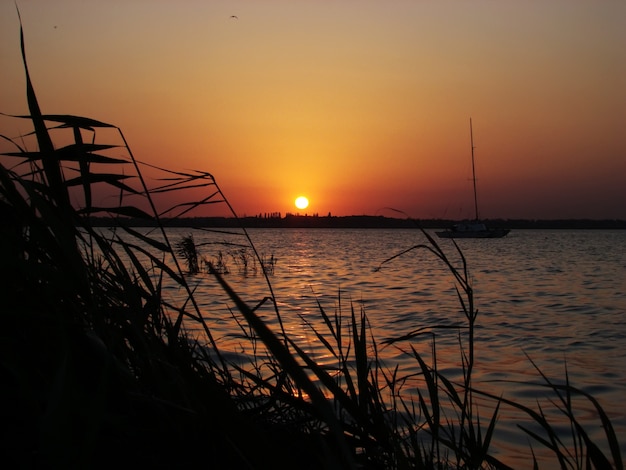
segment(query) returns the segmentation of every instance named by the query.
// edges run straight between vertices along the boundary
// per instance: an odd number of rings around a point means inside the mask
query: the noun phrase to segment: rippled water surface
[[[562,382],[568,372],[570,383],[594,395],[612,418],[624,454],[626,439],[626,414],[622,403],[626,394],[626,231],[564,231],[515,230],[507,238],[492,240],[458,240],[472,278],[477,314],[475,387],[531,405],[546,392],[534,384],[542,381],[530,359],[550,378]],[[331,314],[341,305],[341,311],[348,316],[351,306],[365,310],[377,340],[398,337],[418,328],[465,322],[450,272],[428,250],[417,248],[387,262],[382,262],[408,248],[427,242],[418,230],[258,229],[248,231],[260,255],[277,259],[270,282],[287,330],[313,353],[324,350],[302,321],[320,322],[318,303]],[[228,237],[210,232],[193,231],[201,255],[214,261],[220,251],[230,272],[225,277],[252,307],[270,293],[263,277],[250,263],[244,276],[244,265],[237,258],[237,246],[219,244]],[[231,304],[214,286],[215,282],[207,273],[193,277],[197,298],[216,337],[236,352],[239,330],[230,315]],[[528,438],[517,428],[513,414],[504,411],[497,427],[499,457],[516,467],[528,467]],[[430,330],[436,333],[437,365],[454,379],[461,373],[458,330]],[[392,345],[378,352],[390,368],[399,363],[401,371],[417,370],[417,361]],[[432,334],[416,337],[410,344],[431,360]],[[463,266],[451,240],[438,241],[457,267]],[[580,404],[589,422],[597,422],[589,405]],[[190,230],[171,230],[174,243]],[[270,308],[266,309],[267,318],[276,327]],[[602,441],[599,427],[591,435]]]

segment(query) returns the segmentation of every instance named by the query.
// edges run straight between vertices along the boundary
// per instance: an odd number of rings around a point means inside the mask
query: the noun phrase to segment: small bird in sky
[[[233,19],[238,19],[238,16],[234,15],[231,15],[230,18]]]

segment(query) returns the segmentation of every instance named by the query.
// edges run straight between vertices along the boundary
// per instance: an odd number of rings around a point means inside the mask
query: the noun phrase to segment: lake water
[[[472,281],[478,313],[476,335],[475,387],[532,406],[548,392],[534,383],[542,381],[528,357],[549,377],[562,383],[567,373],[571,384],[595,396],[613,421],[624,455],[626,451],[626,413],[623,403],[626,396],[626,231],[516,230],[504,239],[457,241],[465,256]],[[341,312],[347,319],[351,305],[365,311],[377,341],[397,337],[419,328],[465,322],[450,272],[426,249],[415,249],[380,266],[382,262],[410,247],[427,241],[419,230],[344,229],[252,229],[248,232],[261,257],[275,257],[274,271],[269,278],[285,328],[308,351],[323,362],[325,350],[302,319],[321,326],[318,302],[332,315],[341,302]],[[250,263],[244,271],[244,257],[238,247],[223,242],[245,242],[245,238],[228,234],[186,229],[172,229],[169,233],[173,243],[192,232],[201,255],[215,262],[220,252],[229,272],[225,278],[251,307],[271,293],[259,269]],[[215,280],[208,273],[190,277],[202,312],[219,344],[235,353],[247,351],[239,339],[240,331],[230,314],[231,303],[215,286]],[[529,438],[517,427],[516,414],[503,409],[492,448],[499,458],[517,468],[530,468]],[[460,377],[459,331],[430,329],[436,334],[437,368],[453,380]],[[418,364],[408,353],[409,341],[379,349],[379,355],[391,370],[397,363],[402,373],[416,372]],[[596,442],[605,442],[594,411],[586,401],[577,405]],[[413,338],[410,343],[431,362],[432,333]],[[462,264],[451,240],[437,240],[457,267]],[[274,328],[279,328],[271,307],[263,305],[259,310]],[[487,422],[489,416],[481,416],[481,422]],[[541,447],[533,442],[535,452]]]

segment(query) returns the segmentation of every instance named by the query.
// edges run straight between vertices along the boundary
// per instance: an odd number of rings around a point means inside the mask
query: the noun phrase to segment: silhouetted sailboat
[[[437,236],[441,238],[500,238],[506,236],[510,231],[509,229],[499,228],[488,228],[485,223],[480,222],[479,217],[477,198],[476,181],[474,155],[474,148],[472,122],[470,117],[470,129],[471,151],[472,165],[475,217],[474,221],[456,224],[444,231],[440,231],[436,232]]]

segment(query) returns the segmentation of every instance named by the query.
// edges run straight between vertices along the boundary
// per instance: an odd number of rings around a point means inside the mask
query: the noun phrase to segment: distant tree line
[[[256,216],[246,216],[238,218],[228,217],[197,217],[170,219],[161,219],[164,225],[172,227],[236,227],[257,228],[413,228],[439,229],[448,227],[460,221],[444,219],[413,219],[366,215],[340,216],[299,215],[287,213],[283,218],[279,212],[272,213],[262,213]],[[583,219],[562,219],[546,220],[524,219],[491,219],[486,221],[492,228],[503,227],[514,229],[626,229],[626,220],[610,219],[599,220]],[[107,217],[94,217],[91,222],[96,226],[113,226],[121,223],[128,226],[156,226],[155,222],[151,220],[130,218],[123,219]]]

